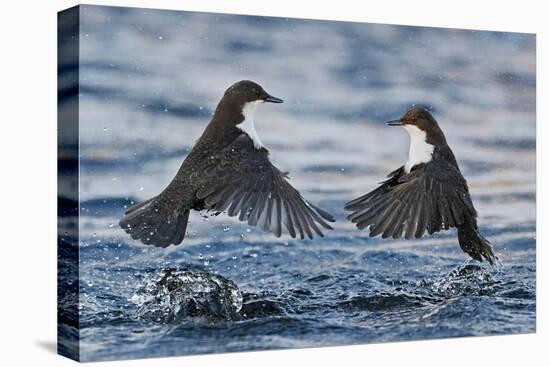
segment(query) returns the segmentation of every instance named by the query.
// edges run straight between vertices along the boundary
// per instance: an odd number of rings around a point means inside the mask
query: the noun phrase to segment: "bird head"
[[[392,126],[402,126],[411,136],[421,134],[424,136],[427,143],[434,145],[446,143],[444,135],[437,122],[428,110],[422,107],[413,107],[405,112],[405,114],[399,119],[386,122],[387,125]]]
[[[233,103],[242,108],[249,103],[260,103],[264,102],[277,103],[283,103],[282,99],[270,95],[258,84],[249,80],[243,80],[235,83],[226,90],[223,98]]]

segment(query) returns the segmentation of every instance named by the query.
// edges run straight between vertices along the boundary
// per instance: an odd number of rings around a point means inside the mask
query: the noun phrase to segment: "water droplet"
[[[249,229],[248,227],[246,230],[247,233],[250,233],[251,231],[250,227]]]
[[[163,40],[165,38],[161,35],[159,36],[158,37],[159,40]]]
[[[210,262],[207,260],[206,260],[203,262],[204,266],[208,266]]]
[[[145,190],[144,189],[144,187],[142,186],[138,189],[141,191]]]
[[[112,228],[114,227],[114,223],[109,223],[109,227]]]
[[[231,228],[231,227],[224,225],[223,226],[223,230],[224,232],[228,232]]]
[[[104,126],[103,131],[108,131],[108,129],[109,128],[105,127]]]

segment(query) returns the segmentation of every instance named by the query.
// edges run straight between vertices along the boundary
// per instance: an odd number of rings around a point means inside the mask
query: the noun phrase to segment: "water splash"
[[[219,275],[191,269],[181,269],[167,268],[146,281],[142,287],[132,296],[131,301],[138,304],[136,315],[140,320],[158,323],[174,323],[197,318],[201,318],[212,322],[239,319],[239,312],[242,306],[242,294],[234,282]]]
[[[489,295],[494,293],[499,282],[495,277],[493,272],[486,268],[476,264],[469,264],[455,268],[445,276],[436,279],[430,284],[423,284],[430,286],[434,294],[447,297],[471,295]]]

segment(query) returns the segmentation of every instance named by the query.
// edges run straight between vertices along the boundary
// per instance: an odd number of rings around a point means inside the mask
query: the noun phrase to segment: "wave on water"
[[[194,269],[165,268],[148,275],[130,299],[137,306],[136,315],[137,319],[145,323],[168,324],[177,324],[189,322],[212,324],[227,321],[234,321],[282,315],[303,314],[308,312],[308,307],[298,306],[312,297],[312,292],[307,290],[291,290],[285,295],[264,291],[257,293],[241,291],[235,282],[220,275]],[[345,294],[335,295],[336,301],[333,305],[343,310],[376,313],[418,308],[427,310],[421,318],[431,315],[431,310],[436,310],[461,297],[498,295],[502,290],[504,298],[519,294],[525,298],[531,297],[530,290],[520,285],[512,294],[500,278],[498,268],[482,266],[475,264],[466,264],[452,269],[449,273],[443,276],[422,279],[414,284],[398,284],[393,288],[368,289],[363,293],[349,297]],[[519,287],[524,291],[518,292]]]

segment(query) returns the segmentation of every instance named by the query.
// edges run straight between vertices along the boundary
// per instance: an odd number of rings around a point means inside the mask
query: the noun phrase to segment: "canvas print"
[[[500,32],[83,5],[58,13],[58,352],[79,361],[90,361],[389,342],[536,332],[536,264],[536,95],[535,34]]]

